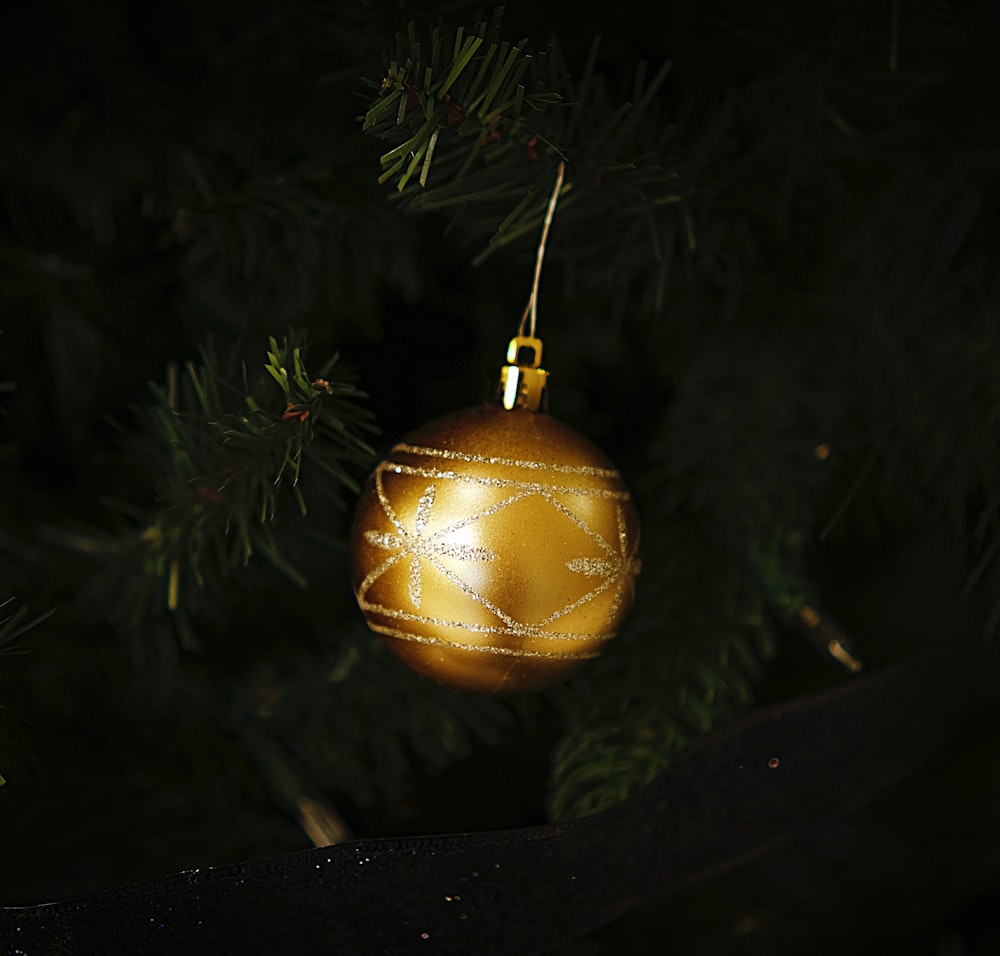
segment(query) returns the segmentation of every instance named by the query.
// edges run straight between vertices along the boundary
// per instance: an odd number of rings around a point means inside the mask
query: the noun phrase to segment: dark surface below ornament
[[[932,755],[984,698],[984,651],[978,646],[947,640],[913,652],[899,662],[826,691],[754,711],[743,720],[699,740],[655,783],[613,809],[567,824],[506,831],[358,841],[252,863],[182,873],[64,903],[0,910],[0,952],[48,956],[110,953],[323,954],[398,956],[413,953],[531,956],[573,938],[662,893],[734,867],[798,834],[807,824],[860,805]]]

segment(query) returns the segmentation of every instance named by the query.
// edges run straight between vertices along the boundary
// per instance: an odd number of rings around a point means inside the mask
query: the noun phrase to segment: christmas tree
[[[531,951],[569,956],[621,951],[766,952],[877,951],[889,939],[913,952],[990,952],[996,941],[997,850],[990,648],[1000,622],[1000,325],[998,321],[995,6],[930,0],[585,4],[346,3],[132,5],[108,2],[21,12],[8,28],[1,126],[0,371],[2,442],[0,769],[3,906],[81,898],[151,878],[372,839],[493,831],[592,820],[636,820],[662,780],[681,780],[694,801],[707,785],[684,761],[758,738],[803,746],[813,713],[826,715],[800,802],[804,831],[762,801],[759,833],[734,801],[691,824],[690,867],[614,895],[573,929],[538,930]],[[642,523],[640,549],[620,555],[623,580],[639,569],[634,607],[600,654],[546,687],[490,696],[455,691],[408,669],[368,627],[350,580],[352,514],[367,475],[399,439],[429,419],[493,398],[498,370],[531,294],[544,347],[550,412],[601,447],[629,487]],[[398,573],[416,604],[434,556],[412,548]],[[591,557],[571,566],[585,591],[611,564]],[[550,565],[567,566],[541,532],[525,546]],[[384,551],[400,550],[403,527],[368,539]],[[536,294],[531,286],[548,213],[545,267]],[[760,770],[769,781],[790,767],[777,750]],[[416,535],[441,502],[424,493]],[[485,566],[486,552],[441,548]]]

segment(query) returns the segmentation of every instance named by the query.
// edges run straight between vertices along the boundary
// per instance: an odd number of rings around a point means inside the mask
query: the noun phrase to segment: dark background
[[[634,636],[602,671],[551,693],[504,702],[455,702],[403,674],[367,643],[343,575],[351,496],[317,504],[307,525],[283,517],[288,546],[313,583],[301,594],[275,575],[232,581],[204,602],[197,648],[183,647],[162,617],[124,629],[115,615],[130,578],[104,579],[65,542],[70,534],[124,533],[109,498],[151,510],[153,457],[127,440],[167,362],[191,359],[208,342],[259,367],[267,336],[308,328],[316,360],[339,350],[343,373],[367,392],[380,450],[422,421],[485,396],[527,296],[534,240],[511,244],[477,269],[469,263],[495,224],[473,205],[462,222],[400,211],[376,180],[383,145],[363,135],[358,122],[384,69],[381,54],[408,19],[471,23],[476,10],[461,4],[207,2],[136,4],[26,6],[0,15],[0,383],[0,598],[19,622],[45,618],[7,643],[0,664],[0,902],[12,906],[62,899],[182,869],[281,855],[310,845],[287,808],[286,773],[333,801],[358,837],[473,831],[543,823],[553,783],[553,749],[592,712],[625,727],[648,698],[665,698],[689,738],[743,710],[848,681],[781,612],[782,582],[755,582],[771,636],[753,647],[747,687],[706,696],[704,727],[649,675],[694,663],[714,672],[742,638],[722,638],[727,586],[771,546],[795,554],[792,590],[805,588],[873,667],[925,641],[992,640],[1000,582],[992,564],[997,456],[997,9],[990,3],[511,3],[503,35],[557,41],[572,72],[601,35],[597,65],[613,101],[628,99],[637,61],[673,62],[648,132],[677,127],[672,149],[700,238],[696,252],[679,251],[666,309],[642,311],[642,288],[616,283],[615,263],[592,258],[602,221],[581,212],[561,235],[557,218],[540,308],[556,413],[600,443],[637,491],[649,551]],[[779,851],[637,910],[554,953],[663,952],[785,953],[831,951],[987,954],[999,947],[996,716],[986,712],[921,770],[859,811],[825,823]],[[303,701],[269,726],[291,762],[281,770],[248,745],[245,702],[264,688]],[[708,541],[703,577],[677,577],[689,528]],[[834,448],[830,479],[815,479],[810,451],[825,440]],[[860,134],[840,141],[823,104],[841,106]],[[351,676],[332,690],[311,685],[310,675],[342,665]],[[846,516],[821,545],[817,534],[843,501]],[[743,520],[762,500],[766,521]]]

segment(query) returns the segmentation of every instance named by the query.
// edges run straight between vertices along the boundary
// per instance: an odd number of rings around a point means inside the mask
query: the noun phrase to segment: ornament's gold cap
[[[523,408],[533,411],[546,410],[548,372],[541,367],[542,343],[539,338],[518,335],[510,340],[507,353],[507,364],[502,368],[498,393],[498,401],[506,409]]]

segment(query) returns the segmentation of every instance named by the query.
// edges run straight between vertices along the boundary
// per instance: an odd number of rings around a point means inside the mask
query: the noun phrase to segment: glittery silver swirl
[[[505,466],[533,470],[547,470],[565,474],[575,474],[612,479],[617,479],[621,477],[616,470],[582,465],[554,464],[534,461],[477,455],[442,449],[398,443],[391,451],[415,455],[474,463]]]
[[[551,641],[593,641],[595,634],[562,632],[545,628],[614,587],[615,594],[608,620],[611,624],[622,604],[625,589],[638,569],[638,562],[628,548],[628,535],[621,503],[631,498],[624,488],[579,487],[483,474],[457,472],[442,468],[404,464],[388,459],[375,468],[375,490],[382,509],[398,533],[367,531],[364,538],[377,547],[396,552],[368,573],[356,590],[360,608],[386,619],[469,633]],[[442,538],[498,512],[523,499],[537,496],[544,499],[596,544],[603,556],[578,558],[566,563],[571,571],[603,579],[595,587],[533,625],[515,619],[440,561],[443,556],[466,560],[494,560],[497,556],[487,549],[448,543]],[[374,582],[401,558],[410,558],[408,589],[413,608],[420,608],[422,584],[421,563],[427,563],[459,590],[497,618],[492,624],[471,623],[430,617],[368,601],[367,594]],[[426,530],[435,499],[435,481],[461,482],[513,492],[485,509],[467,514],[428,536]],[[400,444],[392,452],[479,464],[618,480],[620,475],[614,470],[587,466],[551,465],[540,462],[467,454],[447,450]],[[581,659],[596,656],[595,652],[553,652],[468,643],[417,634],[368,619],[372,629],[397,639],[511,656]],[[392,507],[383,482],[383,473],[423,478],[429,482],[418,502],[414,517],[414,532],[409,532]],[[561,500],[559,495],[617,501],[617,542],[611,544]],[[602,633],[604,639],[614,637],[613,633]]]
[[[620,489],[589,488],[554,485],[547,483],[522,481],[517,479],[471,474],[462,474],[450,473],[437,469],[383,462],[375,469],[377,477],[387,470],[400,474],[410,475],[432,479],[447,479],[500,488],[516,488],[538,494],[553,493],[605,498],[617,500],[627,500],[631,497],[627,491]]]
[[[369,621],[369,627],[376,632],[395,638],[412,642],[447,647],[476,652],[523,658],[537,658],[567,660],[584,660],[599,656],[600,650],[573,652],[553,652],[522,648],[513,648],[484,644],[470,644],[415,634],[375,623]],[[608,639],[614,634],[607,634]]]
[[[612,549],[602,536],[592,529],[587,523],[550,493],[541,494],[550,504],[564,515],[575,525],[596,543],[607,553],[611,553]],[[620,515],[621,508],[617,507]]]
[[[614,558],[615,552],[610,544],[577,515],[551,494],[543,494],[544,498],[597,544],[609,557]],[[599,585],[575,601],[556,611],[540,624],[548,624],[568,614],[596,598],[615,583],[613,578],[609,576]],[[601,567],[599,574],[604,575],[609,564],[604,558],[585,558],[574,560],[592,562],[594,567]],[[618,505],[617,509],[620,533],[624,528],[622,508]],[[569,561],[567,565],[572,570],[579,570]],[[615,607],[615,612],[620,604],[620,599]],[[609,620],[614,617],[611,613]]]
[[[543,630],[544,624],[531,625],[517,624],[510,626],[500,626],[493,624],[483,624],[428,617],[393,608],[389,608],[365,602],[362,606],[364,610],[377,611],[381,616],[398,620],[433,625],[437,627],[459,629],[475,633],[492,634],[516,637],[528,637],[554,641],[593,641],[594,633],[558,632]]]
[[[421,535],[425,529],[428,518],[435,499],[436,489],[432,483],[426,489],[419,499],[415,515],[415,525],[417,537]]]
[[[546,625],[568,614],[592,600],[609,588],[611,582],[607,580],[575,601],[556,611],[539,623],[542,625]]]
[[[439,540],[444,533],[454,530],[454,525],[430,535],[424,535],[437,490],[433,484],[428,486],[419,500],[414,520],[415,532],[410,534],[390,510],[386,499],[383,506],[400,533],[396,534],[384,532],[366,531],[364,537],[370,543],[379,548],[398,552],[390,562],[385,562],[376,570],[382,574],[391,564],[405,556],[411,557],[408,578],[408,593],[413,607],[420,608],[422,599],[422,582],[421,559],[427,560],[437,569],[453,577],[436,559],[437,554],[462,560],[495,560],[496,555],[488,549]],[[385,499],[384,490],[379,489],[380,500]],[[368,589],[363,585],[359,592]]]
[[[571,560],[566,565],[570,570],[591,577],[599,576],[605,578],[605,589],[613,585],[615,592],[607,620],[612,621],[620,609],[625,597],[626,592],[632,585],[633,578],[640,572],[641,563],[636,556],[636,547],[629,544],[626,523],[622,509],[617,507],[617,551],[612,551],[609,546],[607,556],[602,558],[585,557]]]
[[[567,562],[567,567],[576,572],[581,573],[588,577],[595,576],[603,576],[608,574],[608,562],[602,558],[578,558]]]
[[[414,553],[410,563],[408,578],[408,592],[411,602],[415,608],[420,608],[422,597],[422,575],[419,555]]]

